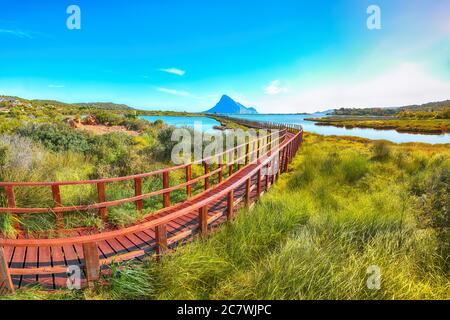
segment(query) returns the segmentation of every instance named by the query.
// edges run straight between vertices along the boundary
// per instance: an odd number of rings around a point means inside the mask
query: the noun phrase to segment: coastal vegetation
[[[382,130],[395,130],[399,132],[430,134],[442,134],[450,132],[450,100],[434,102],[418,105],[414,105],[395,108],[342,108],[334,110],[331,117],[317,118],[310,118],[305,120],[315,121],[317,125],[327,125],[339,127],[352,128],[370,128]]]
[[[224,225],[207,239],[198,239],[169,254],[159,263],[150,258],[142,265],[127,263],[113,267],[113,275],[103,280],[102,285],[80,291],[42,292],[39,288],[23,290],[6,298],[20,299],[448,299],[450,290],[450,245],[449,241],[450,175],[450,145],[400,144],[349,137],[327,137],[306,133],[304,144],[291,165],[288,174],[282,175],[276,184],[251,211],[241,210],[233,222]],[[367,282],[373,267],[380,268],[381,282],[379,289],[368,287]]]
[[[338,127],[344,127],[348,129],[355,128],[371,128],[381,130],[395,130],[398,132],[402,132],[428,134],[442,134],[450,132],[450,109],[446,109],[440,112],[414,112],[406,111],[399,113],[397,118],[388,118],[380,117],[374,118],[346,116],[333,116],[321,118],[308,118],[304,120],[316,122],[316,125],[328,125]]]
[[[420,112],[428,113],[428,116],[450,108],[450,100],[446,100],[444,101],[432,102],[419,105],[412,105],[400,107],[382,108],[343,108],[335,109],[332,113],[332,115],[360,116],[396,116],[403,112],[422,113]],[[448,119],[448,110],[447,111],[446,110]]]

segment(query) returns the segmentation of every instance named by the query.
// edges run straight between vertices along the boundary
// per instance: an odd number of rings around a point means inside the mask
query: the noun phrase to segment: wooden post
[[[229,220],[233,219],[234,213],[234,190],[230,190],[227,197],[227,220]]]
[[[260,155],[260,138],[258,138],[257,141],[257,159],[259,159]]]
[[[277,181],[281,173],[281,154],[282,153],[278,152],[277,161],[277,166],[276,179]]]
[[[270,178],[271,180],[271,184],[272,186],[275,182],[275,178],[276,174],[274,174],[275,164],[275,160],[276,159],[272,158],[271,163],[271,174]]]
[[[0,246],[0,294],[3,292],[10,293],[14,293],[14,288],[8,266],[8,262],[6,256],[4,252],[4,248]]]
[[[138,177],[134,179],[135,196],[139,196],[142,195],[142,178],[140,177]],[[143,209],[143,201],[142,199],[136,201],[136,208],[139,212],[140,211]]]
[[[6,194],[7,195],[8,205],[9,208],[15,208],[16,206],[16,202],[15,197],[14,190],[12,186],[4,186]]]
[[[291,161],[292,155],[292,145],[290,142],[287,146],[288,152],[288,163],[292,162]]]
[[[284,172],[287,173],[288,171],[288,151],[285,146],[284,151]]]
[[[269,174],[270,176],[269,167],[269,162],[266,166],[265,184],[265,190],[268,191],[269,187]]]
[[[246,181],[246,191],[245,204],[248,208],[250,205],[251,196],[250,192],[251,182],[251,178],[248,178]]]
[[[98,247],[96,242],[89,243],[83,243],[83,250],[85,265],[86,277],[89,285],[92,285],[92,282],[98,280],[100,277],[100,263],[99,258]]]
[[[163,174],[163,189],[165,189],[169,188],[169,173],[168,171],[164,171]],[[169,207],[170,205],[170,192],[164,192],[163,195],[163,206],[165,207]]]
[[[186,182],[189,182],[191,179],[191,166],[190,164],[186,166]],[[186,190],[187,198],[190,198],[192,195],[192,185],[190,184],[186,186]]]
[[[284,170],[284,149],[282,149],[279,151],[280,157],[279,155],[279,160],[280,164],[279,165],[280,169],[280,173],[282,173]]]
[[[55,207],[60,207],[62,206],[60,190],[60,186],[58,185],[52,185],[51,187],[52,191],[52,195]],[[61,213],[56,213],[56,220],[57,228],[59,229],[63,229],[65,225],[64,220],[64,215],[61,211]]]
[[[223,179],[223,164],[221,163],[219,164],[220,170],[218,174],[218,182],[221,183]]]
[[[259,199],[261,191],[261,169],[259,169],[257,173],[257,199]]]
[[[54,201],[55,207],[61,207],[62,205],[61,200],[60,189],[59,185],[53,185],[51,186],[52,192],[52,196]]]
[[[107,202],[106,201],[106,196],[105,187],[105,183],[103,182],[99,182],[98,184],[97,182],[98,199],[99,203]],[[106,220],[107,213],[107,209],[106,207],[103,207],[99,208],[99,214],[102,220]]]
[[[203,162],[204,166],[204,173],[206,176],[209,172],[209,166],[207,162],[205,161]],[[209,187],[209,176],[207,176],[206,178],[205,176],[204,183],[204,188],[206,191]]]
[[[247,143],[245,147],[245,165],[248,165],[249,161],[249,143]]]
[[[4,187],[6,194],[8,203],[8,207],[10,208],[14,208],[16,207],[16,203],[14,191],[13,186],[6,186]],[[21,226],[19,220],[18,222],[14,224],[14,227],[19,230],[21,229]]]
[[[161,257],[168,248],[167,235],[167,229],[165,224],[160,225],[156,226],[155,230],[156,236],[156,248],[157,260],[160,261]]]
[[[290,144],[288,143],[285,148],[286,150],[286,159],[289,164],[290,160]]]
[[[207,235],[208,229],[208,209],[206,205],[200,208],[199,209],[199,231],[201,236],[204,237]]]
[[[238,168],[237,167],[238,171],[242,168],[241,167],[242,158],[241,160],[242,152],[242,147],[239,147],[236,152],[237,153],[237,157],[235,157],[239,160],[237,160]]]
[[[228,162],[230,163],[229,166],[229,178],[233,173],[233,163],[234,159],[233,158],[234,153],[232,150],[230,153],[230,158]]]

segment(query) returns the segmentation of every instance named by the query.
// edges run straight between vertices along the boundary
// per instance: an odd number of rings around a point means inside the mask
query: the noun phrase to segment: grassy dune
[[[8,298],[103,299],[389,299],[450,299],[449,223],[450,145],[406,144],[398,145],[355,138],[342,138],[307,135],[304,145],[290,167],[290,173],[283,175],[273,189],[249,212],[242,210],[233,223],[225,225],[206,240],[198,240],[181,248],[158,263],[150,260],[143,266],[126,266],[109,279],[107,285],[74,293],[64,291],[50,294],[34,290],[23,291]],[[367,288],[367,268],[374,265],[381,270],[381,288],[375,291]]]

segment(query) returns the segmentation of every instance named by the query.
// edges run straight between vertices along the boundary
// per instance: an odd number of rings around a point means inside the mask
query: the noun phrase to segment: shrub
[[[150,126],[149,122],[144,120],[132,118],[125,118],[122,123],[122,125],[126,127],[129,130],[138,131],[142,131],[149,127]]]
[[[171,157],[171,153],[173,148],[177,143],[176,141],[172,141],[172,134],[175,129],[175,127],[168,127],[161,130],[160,130],[157,137],[158,137],[158,142],[159,142],[158,146],[154,149],[154,155],[161,161],[170,161]]]
[[[340,162],[340,157],[338,153],[336,152],[332,152],[327,154],[327,155],[321,164],[320,168],[321,172],[327,175],[331,175],[333,173]]]
[[[91,140],[91,148],[89,154],[97,159],[99,163],[113,164],[122,158],[126,158],[129,150],[133,143],[132,138],[126,134],[122,133],[115,132],[113,133],[97,136]]]
[[[50,124],[47,123],[43,124],[28,124],[25,126],[17,128],[17,132],[22,136],[24,136],[40,142],[47,148],[53,151],[57,152],[70,150],[77,152],[86,152],[89,148],[89,135],[83,131],[74,130],[65,124]]]
[[[447,166],[446,167],[438,168],[425,180],[421,186],[415,185],[413,189],[420,198],[419,205],[421,210],[419,216],[421,221],[424,226],[434,228],[440,231],[448,230],[450,227],[450,170]]]
[[[1,143],[0,144],[0,167],[4,166],[5,165],[9,162],[10,152],[9,148],[8,146]]]
[[[351,154],[342,160],[341,166],[340,166],[343,179],[347,183],[355,183],[365,175],[368,171],[368,163],[365,157],[355,154]]]
[[[7,169],[16,173],[32,170],[33,162],[41,161],[45,152],[37,145],[33,141],[28,138],[17,135],[2,135],[0,138],[0,166],[5,170]]]
[[[389,158],[391,154],[391,150],[390,145],[387,141],[377,141],[373,144],[372,148],[373,158],[375,160],[385,160]]]
[[[109,125],[120,125],[122,120],[122,117],[113,113],[105,111],[98,111],[93,114],[96,118],[100,124]]]
[[[292,179],[289,180],[288,185],[290,189],[297,189],[305,186],[311,183],[317,175],[317,171],[314,165],[308,162],[307,161],[301,171],[295,172],[292,178]]]

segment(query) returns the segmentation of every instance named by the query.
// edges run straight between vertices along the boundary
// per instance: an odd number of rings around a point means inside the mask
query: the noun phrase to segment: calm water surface
[[[394,130],[378,130],[366,128],[355,128],[351,129],[339,128],[331,126],[316,126],[313,122],[304,120],[305,118],[318,117],[322,117],[326,114],[320,113],[309,115],[282,114],[276,115],[272,114],[244,115],[231,115],[234,117],[250,120],[263,121],[268,121],[293,124],[298,124],[302,125],[305,131],[326,135],[337,135],[356,136],[371,139],[383,139],[398,143],[407,142],[420,142],[436,144],[450,143],[450,134],[440,135],[413,134],[409,133],[399,133]],[[189,126],[193,127],[195,122],[201,122],[203,131],[213,131],[213,126],[220,125],[220,123],[212,118],[204,117],[162,116],[143,116],[142,118],[153,122],[159,119],[170,125],[181,126]]]
[[[296,115],[292,114],[268,115],[263,114],[257,115],[234,115],[234,117],[251,120],[268,121],[293,124],[298,124],[302,125],[305,131],[326,135],[337,135],[356,136],[371,139],[383,139],[398,143],[409,142],[421,142],[433,144],[439,144],[450,143],[450,134],[440,135],[413,134],[409,133],[400,133],[394,130],[378,130],[367,128],[358,128],[348,129],[329,126],[316,126],[313,122],[304,120],[305,118],[324,117],[326,114],[320,113],[309,115]]]
[[[213,129],[214,126],[220,126],[220,123],[216,120],[212,118],[200,116],[145,116],[140,117],[148,121],[154,122],[158,120],[162,120],[164,122],[169,125],[173,125],[177,127],[184,127],[182,126],[194,127],[194,125],[201,126],[198,129],[205,132],[212,132],[216,129]]]

